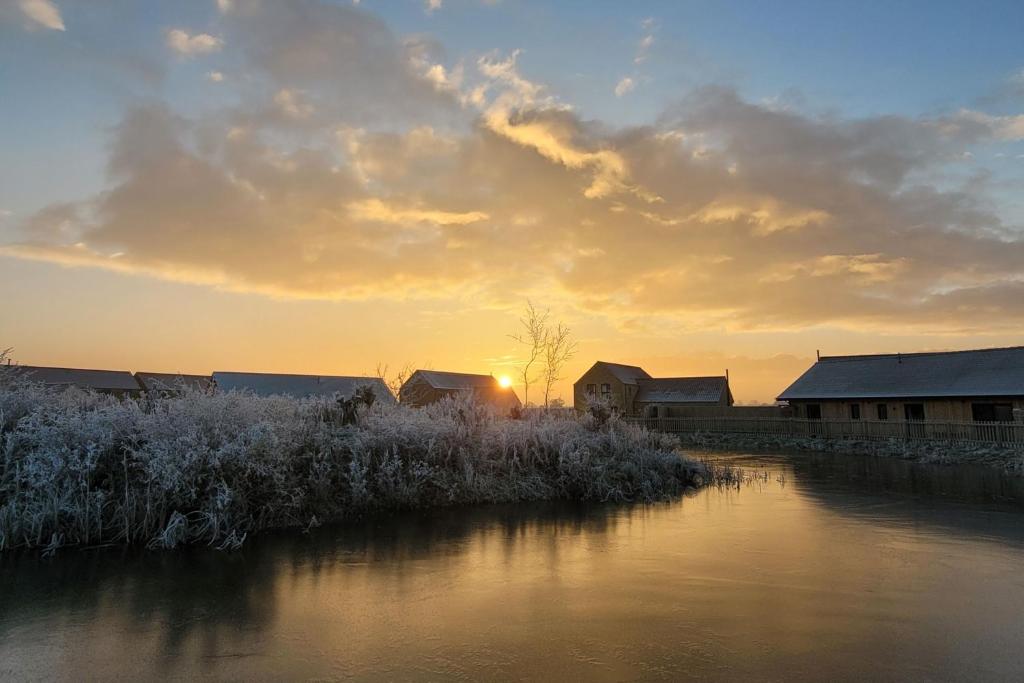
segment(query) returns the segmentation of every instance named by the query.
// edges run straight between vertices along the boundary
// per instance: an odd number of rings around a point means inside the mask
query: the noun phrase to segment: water
[[[0,558],[0,679],[189,678],[250,679],[502,679],[909,680],[1024,680],[1024,482],[986,470],[935,467],[849,456],[723,457],[761,475],[739,488],[705,490],[671,503],[648,506],[501,506],[404,514],[303,534],[264,535],[236,554],[197,549],[182,552],[66,551],[50,561],[24,555]]]

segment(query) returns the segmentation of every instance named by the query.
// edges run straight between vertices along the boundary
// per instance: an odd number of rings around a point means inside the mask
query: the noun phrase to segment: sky
[[[728,368],[738,402],[769,402],[821,354],[959,349],[1024,344],[1024,4],[1017,2],[516,2],[512,0],[201,0],[168,3],[121,0],[0,0],[0,343],[19,363],[172,372],[255,371],[372,375],[380,364],[512,375],[525,354],[510,336],[528,299],[571,327],[580,348],[555,392],[571,399],[571,382],[597,359],[641,365],[656,377],[723,373]]]

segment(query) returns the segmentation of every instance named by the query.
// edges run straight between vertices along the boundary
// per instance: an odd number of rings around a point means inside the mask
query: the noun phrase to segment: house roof
[[[648,378],[642,378],[637,381],[638,389],[637,394],[634,400],[639,403],[717,403],[723,398],[723,394],[729,392],[728,381],[725,376],[710,376],[706,377]]]
[[[140,387],[145,391],[174,390],[184,387],[192,389],[205,391],[213,385],[213,378],[209,375],[200,375],[172,373],[136,372],[135,377]]]
[[[489,389],[494,389],[500,387],[497,379],[491,375],[486,375],[428,370],[418,370],[413,374],[418,376],[428,383],[432,388],[450,390]]]
[[[595,366],[599,365],[604,367],[616,377],[620,381],[627,384],[636,384],[638,379],[647,379],[651,377],[647,372],[640,367],[602,361],[596,361]]]
[[[360,387],[368,385],[374,388],[377,399],[390,403],[395,403],[395,398],[381,379],[372,377],[303,375],[267,373],[213,372],[213,379],[218,389],[226,391],[250,391],[260,396],[287,395],[297,397],[342,395],[346,397],[350,396]]]
[[[935,398],[1002,396],[1024,396],[1024,347],[945,352],[822,357],[779,396],[779,400],[866,398]]]
[[[75,386],[81,388],[102,391],[138,391],[140,387],[130,372],[126,371],[84,369],[30,366],[18,365],[13,367],[24,373],[25,377],[31,381],[37,381],[49,386]]]

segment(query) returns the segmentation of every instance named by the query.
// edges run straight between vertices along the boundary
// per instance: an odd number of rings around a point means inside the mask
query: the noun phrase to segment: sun
[[[510,377],[506,375],[503,375],[498,378],[499,385],[503,388],[508,388],[512,386],[512,381]]]

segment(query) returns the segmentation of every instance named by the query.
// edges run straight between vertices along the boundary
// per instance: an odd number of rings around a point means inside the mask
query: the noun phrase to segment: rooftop
[[[214,372],[213,378],[218,389],[228,391],[234,390],[249,391],[261,396],[286,395],[297,397],[342,395],[346,397],[350,396],[360,387],[369,385],[374,388],[377,399],[394,403],[395,399],[382,380],[376,377],[303,375],[290,374],[238,372]]]
[[[647,378],[642,378],[637,381],[638,389],[635,401],[641,403],[718,403],[722,398],[724,393],[729,392],[728,381],[725,376],[709,376],[707,377]]]
[[[48,367],[18,365],[10,367],[21,372],[32,381],[36,381],[51,386],[74,386],[102,391],[139,391],[139,385],[130,372],[126,371]]]
[[[823,356],[779,396],[780,400],[837,399],[850,398],[927,398],[1024,396],[1024,346],[960,351],[869,355]]]

